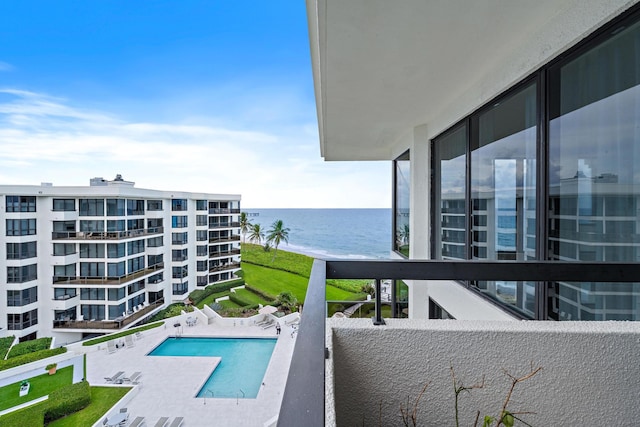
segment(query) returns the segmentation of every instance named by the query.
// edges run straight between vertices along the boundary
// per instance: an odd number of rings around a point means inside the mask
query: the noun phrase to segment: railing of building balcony
[[[52,240],[115,240],[132,238],[149,235],[161,234],[165,231],[163,227],[157,227],[153,228],[123,231],[93,232],[52,232]]]
[[[231,228],[240,227],[239,222],[225,222],[221,223],[210,223],[209,225],[209,229],[226,228]]]
[[[228,214],[233,213],[231,209],[227,208],[210,208],[209,210],[209,214]]]
[[[225,237],[215,238],[209,239],[209,243],[223,243],[235,241],[240,241],[240,236],[228,236],[230,237]]]
[[[129,315],[123,316],[113,320],[83,320],[59,319],[53,321],[53,327],[57,329],[102,329],[115,330],[120,329],[139,320],[164,304],[164,298],[160,298],[154,302],[145,306]]]
[[[155,272],[164,268],[164,263],[160,263],[139,271],[123,276],[53,276],[53,284],[75,284],[98,285],[117,285],[125,283]]]
[[[473,280],[534,281],[539,289],[536,304],[539,308],[547,303],[544,290],[547,282],[563,281],[576,282],[594,282],[621,283],[640,282],[640,270],[637,263],[572,263],[548,261],[535,262],[491,261],[463,261],[363,260],[314,260],[304,305],[304,313],[301,320],[278,420],[278,426],[298,425],[302,415],[306,426],[325,426],[325,360],[326,356],[325,337],[326,305],[325,288],[327,279],[376,279],[376,314],[373,320],[374,324],[384,324],[381,314],[381,282],[386,279],[397,280],[438,280],[469,281]]]
[[[209,256],[212,257],[216,257],[234,255],[240,255],[241,251],[238,249],[239,250],[219,251],[213,251],[209,252]]]
[[[211,273],[223,271],[233,269],[240,268],[241,264],[239,263],[229,263],[229,264],[218,266],[213,267],[209,268],[209,272]]]

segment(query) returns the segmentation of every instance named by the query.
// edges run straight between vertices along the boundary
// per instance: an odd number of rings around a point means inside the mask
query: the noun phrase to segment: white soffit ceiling
[[[512,84],[534,70],[552,49],[541,34],[548,34],[550,27],[561,33],[563,20],[575,21],[593,12],[593,3],[607,3],[599,0],[308,0],[309,25],[321,142],[321,154],[327,160],[389,160],[393,158],[395,145],[402,136],[418,125],[425,124],[429,127],[434,118],[442,122],[442,111],[454,109],[466,114],[498,93],[487,87],[487,81],[501,80],[501,84]],[[528,58],[520,51],[533,45],[540,47],[523,64],[509,65],[512,58]],[[497,66],[502,65],[513,68],[501,76],[494,76]],[[477,104],[451,107],[457,103],[470,104],[470,99]]]

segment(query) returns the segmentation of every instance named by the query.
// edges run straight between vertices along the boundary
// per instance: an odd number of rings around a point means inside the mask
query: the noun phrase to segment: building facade
[[[38,186],[0,186],[0,232],[4,243],[0,248],[0,280],[4,288],[0,295],[0,330],[5,335],[15,335],[22,340],[45,336],[56,336],[58,344],[73,342],[88,336],[110,332],[139,323],[168,304],[184,301],[192,290],[236,278],[235,274],[240,268],[239,195],[176,192],[139,189],[119,176],[112,181],[94,177],[88,187],[56,187],[49,184]]]
[[[640,28],[640,7],[636,1],[579,1],[503,2],[499,1],[451,2],[407,1],[400,7],[382,1],[343,3],[329,0],[308,2],[321,151],[326,160],[393,160],[394,256],[412,259],[518,261],[534,260],[602,262],[602,270],[615,263],[640,262]],[[583,320],[640,320],[640,283],[470,281],[457,283],[404,281],[409,295],[397,297],[406,301],[411,318]]]

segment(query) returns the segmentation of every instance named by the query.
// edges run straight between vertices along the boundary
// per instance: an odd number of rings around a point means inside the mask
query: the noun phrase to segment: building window
[[[75,264],[62,265],[58,265],[54,266],[54,276],[59,278],[68,277],[75,277],[76,275],[76,264],[74,263]]]
[[[173,283],[172,286],[172,294],[175,295],[181,295],[185,294],[188,290],[188,282],[183,282],[185,283]]]
[[[22,306],[34,303],[38,301],[37,294],[37,287],[32,287],[27,289],[21,290],[7,290],[7,306]]]
[[[188,209],[187,204],[187,199],[173,199],[171,200],[172,206],[172,211],[185,211]]]
[[[203,287],[208,285],[208,277],[206,276],[198,276],[197,279],[197,286]]]
[[[206,215],[196,215],[196,226],[208,226],[208,216]]]
[[[6,196],[6,212],[36,212],[36,196]]]
[[[184,266],[172,267],[172,277],[175,279],[182,278],[186,278],[188,275],[188,266]]]
[[[175,245],[181,245],[186,244],[188,243],[188,239],[186,231],[181,233],[172,233],[172,244]]]
[[[151,248],[154,247],[162,247],[163,245],[163,236],[158,236],[160,237],[156,237],[147,239],[147,247]]]
[[[13,243],[6,243],[7,258],[8,260],[25,259],[37,257],[37,242],[33,242]]]
[[[128,293],[129,295],[133,295],[135,293],[145,289],[145,282],[144,280],[140,280],[131,284],[127,286]]]
[[[99,233],[104,231],[104,220],[80,220],[80,232],[88,232],[90,233],[95,232]]]
[[[75,199],[53,199],[53,211],[75,211]]]
[[[128,220],[127,221],[127,228],[129,231],[138,230],[144,230],[144,219],[130,219]]]
[[[36,235],[36,219],[6,219],[6,236],[15,236]]]
[[[105,306],[101,304],[99,305],[85,304],[81,304],[81,311],[83,318],[89,320],[93,321],[98,320],[105,320]]]
[[[188,226],[187,223],[187,216],[172,216],[172,228],[184,228]]]
[[[107,211],[107,216],[125,216],[125,199],[106,199]]]
[[[197,200],[196,203],[196,210],[198,210],[202,211],[202,210],[206,211],[208,208],[208,201],[206,200]]]
[[[76,253],[76,245],[72,243],[54,243],[53,246],[53,255],[56,256],[64,256],[74,254]]]
[[[122,277],[126,275],[125,260],[120,262],[111,263],[107,263],[107,269],[108,269],[107,273],[109,277]]]
[[[408,151],[394,161],[394,221],[395,237],[393,250],[408,258],[409,257],[410,217],[410,154]]]
[[[115,320],[116,319],[124,317],[126,314],[125,309],[126,311],[126,303],[122,303],[117,305],[108,305],[108,309],[109,319]]]
[[[79,199],[79,216],[104,216],[104,199]]]
[[[163,209],[162,204],[162,200],[148,200],[147,203],[147,210],[150,211],[162,211]]]
[[[160,230],[163,226],[163,219],[161,218],[153,218],[147,220],[147,227],[150,231],[153,230]]]
[[[80,262],[80,276],[85,277],[105,277],[105,262]]]
[[[143,239],[139,240],[131,241],[127,243],[128,251],[128,255],[132,255],[144,252],[145,248],[145,241]]]
[[[126,256],[126,243],[122,242],[124,243],[111,243],[107,244],[107,257],[110,258],[121,258],[125,256]]]
[[[60,235],[64,236],[67,236],[69,232],[75,232],[76,230],[76,221],[53,221],[53,229],[54,233],[63,233]]]
[[[16,267],[7,267],[7,283],[23,283],[35,280],[37,280],[37,264],[32,264],[24,266]]]
[[[81,288],[80,291],[80,300],[105,300],[105,288]]]
[[[118,301],[125,298],[126,296],[126,290],[125,286],[120,288],[110,289],[108,291],[108,300],[111,301]],[[118,313],[121,314],[122,312]]]
[[[163,255],[159,254],[161,255],[148,255],[147,258],[147,264],[149,268],[153,267],[157,265],[161,265],[163,262]]]
[[[143,256],[139,256],[141,257],[138,257],[127,260],[128,274],[131,274],[145,269],[145,257]]]
[[[105,254],[105,244],[80,244],[80,258],[104,258]]]
[[[116,232],[125,231],[125,220],[107,220],[107,232]]]
[[[200,272],[204,271],[208,271],[208,261],[204,260],[202,261],[197,261],[197,271]]]
[[[24,313],[18,314],[7,314],[7,328],[10,330],[19,330],[26,329],[37,324],[38,324],[38,320],[37,309]]]
[[[208,254],[208,245],[199,245],[196,247],[197,251],[197,256],[207,256]]]
[[[54,288],[54,298],[57,300],[64,300],[69,299],[74,297],[78,294],[77,293],[75,288]],[[75,313],[75,306],[74,308],[74,315]]]
[[[172,261],[178,261],[178,262],[187,260],[188,258],[188,249],[186,248],[184,249],[176,250],[172,250]]]
[[[144,200],[132,200],[128,199],[127,202],[127,215],[144,215]]]
[[[206,230],[196,230],[196,240],[199,241],[207,241],[208,239],[208,231]]]

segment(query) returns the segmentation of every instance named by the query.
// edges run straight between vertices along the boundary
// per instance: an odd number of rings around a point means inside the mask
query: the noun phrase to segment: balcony
[[[146,229],[123,231],[97,232],[52,232],[52,240],[117,240],[126,239],[158,234],[162,234],[164,231],[164,227],[155,227]]]
[[[231,228],[235,228],[240,227],[239,222],[222,222],[220,223],[210,223],[209,225],[209,229],[216,229]]]
[[[64,295],[56,298],[52,300],[51,308],[55,310],[65,311],[73,307],[77,306],[80,302],[79,294],[74,295],[76,296]]]
[[[222,243],[226,243],[231,242],[240,241],[240,236],[231,236],[227,237],[222,237],[209,239],[209,243],[212,244],[217,243],[215,244]]]
[[[160,263],[139,271],[123,276],[116,276],[112,277],[108,276],[97,277],[89,276],[53,276],[53,284],[59,285],[62,284],[85,285],[120,285],[143,277],[163,269],[165,264]]]
[[[209,258],[225,257],[223,256],[240,255],[241,253],[242,252],[238,249],[233,249],[235,250],[223,251],[215,251],[209,252]]]
[[[130,314],[115,320],[54,320],[53,325],[53,329],[80,329],[85,330],[89,329],[98,330],[115,330],[123,328],[142,319],[164,305],[164,298],[160,298],[160,299]]]
[[[239,262],[237,263],[230,263],[225,265],[217,266],[209,268],[209,273],[213,273],[218,272],[235,269],[239,269],[241,265]]]
[[[460,287],[455,281],[478,280],[535,281],[542,290],[550,281],[640,283],[640,269],[633,263],[607,264],[598,263],[415,261],[329,261],[315,260],[312,270],[301,322],[278,420],[278,426],[297,425],[301,413],[305,415],[305,426],[361,425],[397,425],[401,417],[400,407],[413,406],[425,385],[429,384],[416,408],[417,425],[451,425],[453,418],[454,397],[452,374],[466,385],[485,383],[485,387],[461,395],[461,425],[472,425],[477,412],[482,416],[499,414],[511,383],[505,372],[518,378],[541,366],[541,371],[515,388],[508,410],[526,412],[518,416],[531,425],[608,425],[613,418],[618,425],[635,425],[640,416],[640,408],[636,405],[638,386],[633,379],[640,378],[640,366],[636,363],[640,330],[640,322],[563,322],[401,319],[382,319],[381,279],[414,280],[415,292],[420,295],[427,281],[444,281],[451,286]],[[373,319],[326,318],[325,284],[327,279],[351,279],[355,278],[376,279],[376,313]],[[548,302],[540,297],[538,311]]]
[[[209,214],[213,215],[220,214],[238,214],[240,213],[240,209],[219,208],[210,208],[209,210]]]

